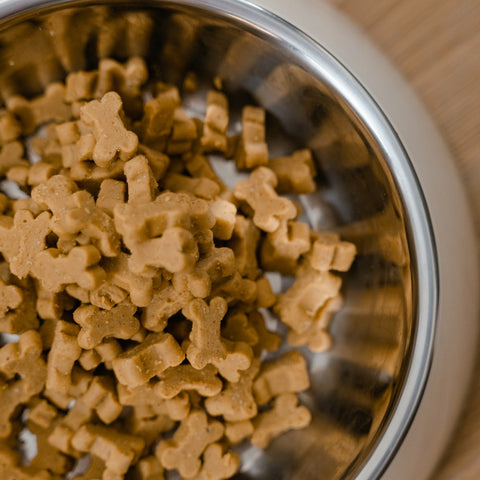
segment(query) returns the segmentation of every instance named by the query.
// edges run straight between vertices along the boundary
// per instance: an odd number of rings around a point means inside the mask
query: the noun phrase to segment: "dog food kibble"
[[[292,196],[314,192],[316,173],[311,151],[304,149],[271,159],[266,141],[266,112],[256,105],[243,106],[240,131],[230,133],[229,101],[219,82],[205,96],[205,112],[198,119],[189,116],[178,87],[149,80],[145,60],[135,56],[123,64],[103,57],[97,70],[70,73],[64,83],[50,84],[43,95],[28,99],[18,95],[8,98],[0,115],[0,176],[18,185],[26,198],[14,199],[0,193],[0,435],[0,477],[19,480],[71,478],[113,480],[126,478],[161,480],[173,469],[184,479],[217,480],[231,478],[242,466],[237,445],[246,442],[264,449],[282,432],[307,427],[312,415],[297,396],[310,388],[308,361],[301,352],[326,350],[333,342],[328,332],[331,317],[342,305],[340,272],[348,271],[357,252],[354,245],[329,232],[317,232],[299,218],[302,210]],[[229,189],[210,162],[210,153],[236,165],[242,179]],[[22,428],[36,439],[37,448],[26,466],[18,450]],[[293,277],[286,290],[272,289],[269,271]],[[189,82],[189,94],[198,82]]]

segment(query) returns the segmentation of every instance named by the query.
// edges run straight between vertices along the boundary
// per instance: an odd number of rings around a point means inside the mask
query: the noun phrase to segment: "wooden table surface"
[[[366,31],[403,74],[424,103],[439,127],[453,154],[471,201],[477,232],[480,232],[480,0],[327,0],[344,12]],[[460,423],[449,448],[432,480],[480,480],[480,373],[473,381]],[[476,368],[480,372],[480,348]]]

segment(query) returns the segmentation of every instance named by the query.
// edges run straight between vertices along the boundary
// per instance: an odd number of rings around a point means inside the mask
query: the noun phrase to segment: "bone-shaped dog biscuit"
[[[262,405],[269,401],[271,398],[284,393],[298,392],[306,390],[310,385],[309,377],[305,360],[301,353],[295,350],[290,350],[280,357],[272,361],[263,364],[261,370],[253,384],[253,391],[258,404]]]
[[[97,288],[105,278],[105,271],[101,267],[97,265],[101,257],[97,248],[92,245],[75,247],[66,255],[62,255],[58,249],[50,248],[39,253],[35,258],[31,274],[39,280],[44,288],[56,292],[61,291],[65,285],[72,284],[77,284],[81,287],[90,290]]]
[[[39,323],[35,309],[35,292],[28,288],[24,288],[14,285],[6,284],[0,277],[0,331],[4,333],[19,334],[31,329],[38,329]]]
[[[119,382],[131,388],[134,388],[145,383],[155,376],[160,374],[168,368],[178,365],[184,360],[185,354],[171,334],[163,333],[153,333],[148,335],[143,343],[131,348],[113,360],[112,365],[116,376]]]
[[[124,475],[127,471],[132,463],[139,457],[144,447],[144,441],[139,437],[122,433],[110,427],[106,427],[98,425],[88,424],[82,426],[75,434],[72,439],[72,443],[73,447],[82,452],[88,452],[102,459],[105,463],[106,469],[118,475]],[[104,474],[103,478],[107,478]]]
[[[277,179],[275,173],[271,170],[265,167],[259,167],[250,174],[249,179],[238,181],[234,188],[234,196],[239,200],[246,202],[253,209],[253,221],[257,227],[267,232],[273,232],[278,229],[282,221],[290,220],[296,217],[297,213],[296,207],[292,201],[286,198],[278,196],[274,189],[277,184]]]
[[[75,361],[80,357],[81,349],[77,341],[77,337],[79,330],[78,325],[61,320],[56,323],[52,345],[48,357],[48,365],[46,383],[46,388],[51,391],[66,394],[68,393],[72,383],[72,371]]]
[[[78,337],[78,343],[81,348],[86,349],[91,349],[97,346],[102,342],[104,338],[111,337],[122,339],[130,339],[137,333],[140,327],[140,323],[134,315],[136,311],[136,307],[127,301],[114,307],[110,310],[101,310],[93,305],[84,305],[77,308],[74,313],[74,320],[81,328]]]
[[[35,218],[31,212],[27,210],[20,210],[15,215],[13,220],[9,217],[0,217],[0,250],[2,254],[10,264],[10,268],[13,273],[20,278],[25,278],[32,270],[35,260],[37,254],[46,248],[46,238],[51,230],[50,224],[51,216],[48,212],[43,212]]]
[[[93,151],[93,161],[100,167],[108,167],[118,154],[120,160],[127,160],[133,155],[137,148],[138,144],[138,139],[136,134],[126,129],[121,117],[122,113],[122,101],[120,96],[116,93],[112,91],[106,93],[100,101],[96,100],[92,100],[80,109],[80,116],[82,121],[93,128],[94,134],[97,142]]]
[[[312,269],[305,268],[300,271],[299,275],[292,286],[285,292],[280,295],[276,304],[273,309],[280,316],[281,320],[295,331],[300,333],[306,330],[312,323],[317,313],[323,306],[327,300],[338,295],[341,285],[341,279],[329,272],[319,272]]]
[[[141,204],[151,202],[158,195],[157,184],[149,165],[148,159],[143,155],[137,155],[126,163],[124,167],[124,171],[128,187],[128,202]]]
[[[242,131],[240,135],[240,140],[235,153],[235,161],[238,169],[251,169],[268,163],[268,147],[265,141],[265,110],[261,108],[252,106],[245,106],[242,111]]]
[[[252,390],[253,380],[258,373],[260,365],[258,360],[254,360],[249,368],[241,373],[239,381],[235,383],[229,383],[220,393],[205,400],[205,406],[209,414],[213,416],[217,416],[221,415],[226,421],[233,422],[247,420],[256,416],[257,412],[257,405]]]
[[[205,118],[201,140],[201,144],[205,152],[212,151],[217,151],[226,152],[227,148],[227,139],[226,134],[229,120],[228,107],[228,101],[226,96],[222,92],[211,90],[207,94],[207,104]]]
[[[193,478],[196,480],[221,480],[231,478],[239,468],[240,464],[240,459],[239,455],[231,451],[224,453],[222,445],[218,443],[214,443],[207,447],[203,455],[203,463],[202,468],[198,475]]]
[[[161,441],[157,447],[156,454],[163,466],[168,469],[177,469],[184,478],[191,478],[199,473],[202,465],[200,458],[202,454],[208,446],[221,438],[225,429],[220,422],[214,420],[209,422],[207,416],[203,411],[196,410],[191,412],[187,418],[183,420],[174,434],[172,439]]]
[[[308,194],[314,192],[316,188],[315,179],[316,172],[312,157],[312,152],[308,149],[302,149],[295,152],[289,156],[272,159],[268,162],[268,167],[274,171],[278,180],[277,193],[285,193]]]
[[[298,400],[295,394],[291,393],[284,393],[275,398],[272,410],[261,413],[254,421],[255,430],[251,438],[251,443],[260,448],[266,448],[273,438],[288,430],[305,428],[311,421],[311,414],[306,407],[297,405]]]
[[[217,369],[212,365],[208,365],[199,370],[187,364],[170,368],[162,373],[160,381],[155,387],[155,391],[160,397],[168,399],[173,398],[183,391],[190,390],[195,390],[203,397],[210,397],[218,394],[222,388],[222,383],[217,374]]]

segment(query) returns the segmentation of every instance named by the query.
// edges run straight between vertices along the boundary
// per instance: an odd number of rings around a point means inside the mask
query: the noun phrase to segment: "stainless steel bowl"
[[[62,79],[69,71],[94,68],[102,56],[124,60],[132,55],[146,56],[152,77],[181,85],[186,74],[194,71],[200,81],[200,93],[184,96],[190,112],[203,112],[202,93],[219,77],[232,105],[232,132],[238,125],[240,107],[247,102],[256,102],[268,110],[268,141],[273,155],[288,154],[293,148],[306,145],[312,149],[320,173],[318,194],[300,198],[309,221],[317,229],[333,229],[358,245],[359,254],[350,273],[344,276],[344,306],[332,321],[333,346],[328,352],[308,355],[313,387],[301,397],[313,412],[314,420],[308,429],[283,435],[265,452],[244,448],[242,469],[236,478],[287,479],[376,479],[386,472],[419,408],[433,359],[440,279],[435,236],[426,199],[403,142],[379,106],[359,82],[333,55],[292,25],[254,5],[235,0],[115,1],[16,0],[0,2],[0,95],[4,100],[13,94],[36,95],[51,81]]]

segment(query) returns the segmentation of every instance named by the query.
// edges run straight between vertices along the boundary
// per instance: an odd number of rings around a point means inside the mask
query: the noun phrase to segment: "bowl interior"
[[[416,329],[416,267],[411,245],[411,234],[401,193],[388,170],[382,150],[361,119],[329,79],[313,69],[311,59],[270,28],[257,24],[263,17],[255,8],[242,6],[238,12],[250,12],[248,17],[231,15],[233,2],[116,2],[115,7],[81,2],[30,2],[0,24],[0,94],[4,100],[15,93],[30,97],[40,93],[49,82],[63,79],[69,71],[95,69],[99,58],[108,57],[123,60],[135,55],[146,56],[152,78],[182,86],[186,76],[194,72],[199,81],[199,89],[194,93],[185,93],[184,102],[188,112],[203,117],[205,92],[219,79],[229,98],[231,110],[230,132],[235,133],[240,128],[240,108],[247,103],[259,104],[268,110],[267,135],[271,156],[287,154],[302,146],[311,147],[319,173],[317,194],[297,197],[304,209],[304,217],[318,230],[334,230],[357,245],[359,253],[351,271],[344,278],[344,306],[333,318],[330,330],[334,342],[330,351],[314,354],[307,352],[312,382],[312,388],[301,396],[315,415],[310,428],[282,436],[265,452],[244,448],[244,466],[237,478],[288,479],[328,479],[353,478],[386,432],[410,364],[412,343]],[[213,157],[217,170],[228,182],[231,176],[228,165]],[[288,285],[288,279],[272,276],[272,282],[279,289]],[[336,62],[318,47],[318,54],[326,64]]]

